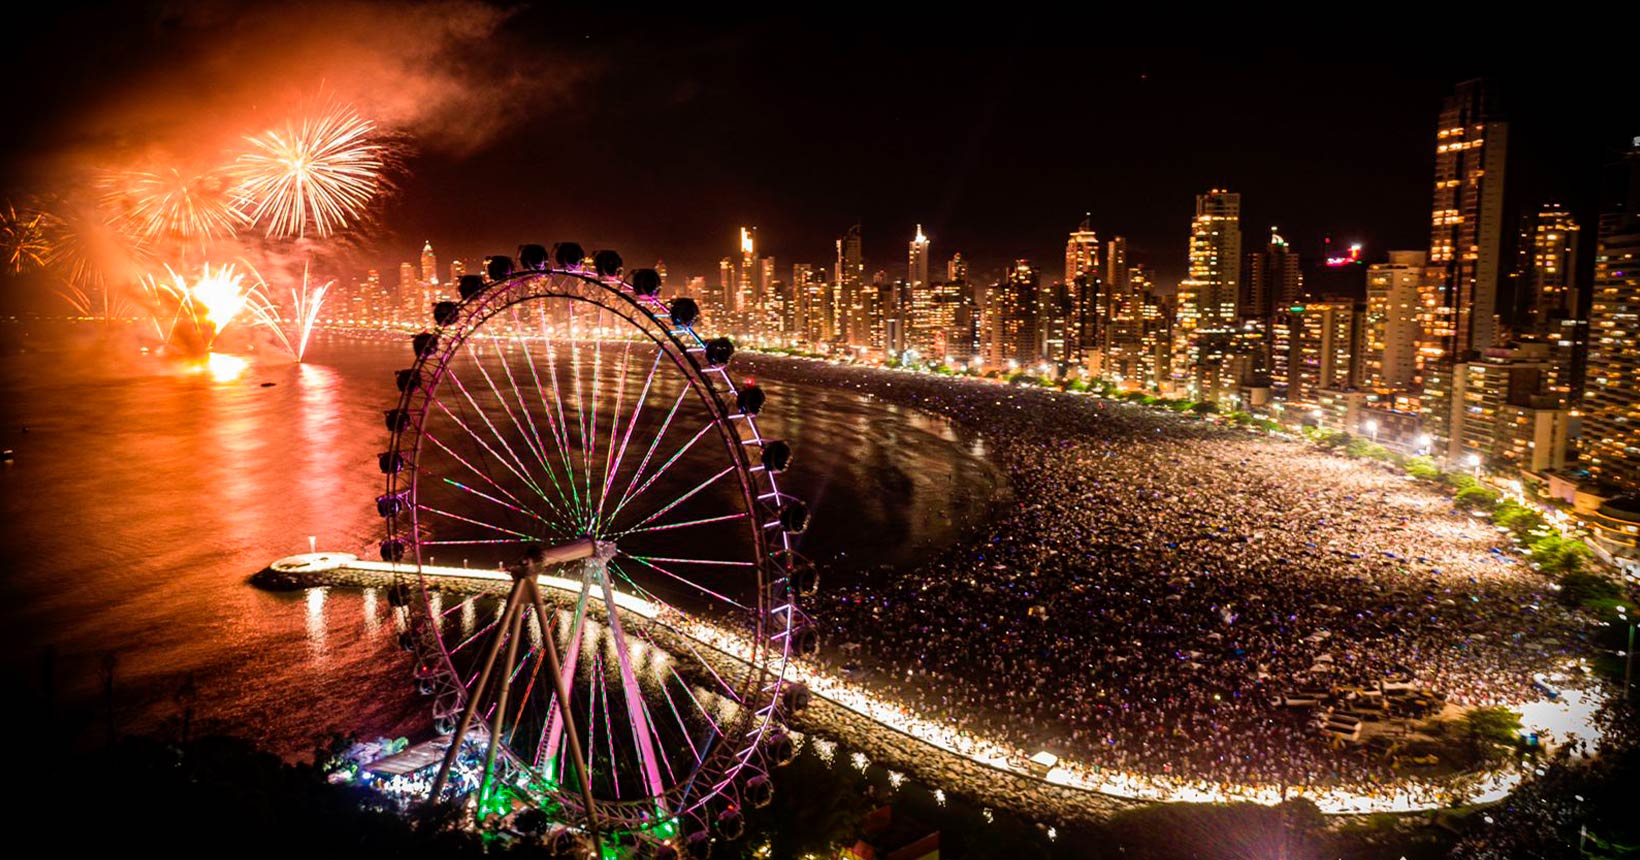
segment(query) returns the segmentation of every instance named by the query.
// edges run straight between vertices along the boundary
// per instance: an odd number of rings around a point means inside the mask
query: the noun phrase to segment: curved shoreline
[[[1411,791],[1386,798],[1343,791],[1287,791],[1249,786],[1226,790],[1200,785],[1159,786],[1154,778],[1123,774],[1100,774],[1105,780],[1097,782],[1070,766],[1058,766],[1039,776],[1010,764],[1026,755],[999,742],[976,738],[942,726],[812,666],[794,662],[794,679],[808,686],[815,702],[793,722],[796,728],[835,734],[869,755],[924,780],[993,804],[1040,817],[1049,809],[1062,820],[1100,820],[1122,810],[1150,803],[1255,803],[1271,805],[1286,799],[1306,798],[1327,815],[1424,812],[1464,804],[1490,803],[1506,797],[1520,781],[1519,771],[1502,771],[1476,777],[1464,797],[1442,792],[1434,802],[1417,799]],[[397,576],[417,576],[415,566],[360,560],[346,553],[321,553],[279,559],[252,577],[252,584],[268,589],[303,589],[317,587],[376,588],[391,586]],[[708,654],[744,665],[744,647],[734,635],[622,591],[616,591],[617,608],[649,623],[664,636],[680,636],[709,647]],[[511,582],[510,575],[494,571],[453,568],[422,568],[441,587],[457,593],[500,593]],[[575,595],[578,585],[571,580],[542,576],[539,583],[555,591]],[[934,759],[926,755],[930,749],[944,754]]]

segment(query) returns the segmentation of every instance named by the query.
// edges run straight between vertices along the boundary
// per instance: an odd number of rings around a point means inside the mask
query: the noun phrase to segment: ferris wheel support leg
[[[497,685],[497,702],[492,721],[480,791],[477,814],[482,815],[494,781],[494,766],[498,747],[503,743],[504,719],[508,702],[512,669],[517,656],[518,643],[525,619],[526,604],[521,599],[520,588],[516,582],[508,603],[513,605],[510,626],[506,632],[508,640],[506,657]]]
[[[583,564],[580,590],[577,600],[561,672],[566,685],[572,682],[575,676],[586,619],[586,611],[592,583],[591,567]],[[549,727],[538,750],[534,764],[539,769],[545,761],[551,764],[554,777],[561,782],[564,774],[563,762],[558,759],[559,745],[563,732],[565,709],[553,709],[549,719]]]
[[[639,745],[640,757],[647,788],[653,798],[663,795],[664,787],[659,774],[658,760],[644,709],[640,685],[633,671],[612,587],[609,581],[606,564],[601,563],[597,575],[602,588],[620,671],[627,711],[632,732]]]
[[[478,681],[464,706],[463,711],[428,797],[428,803],[436,803],[441,797],[450,772],[458,756],[479,704],[488,685],[504,633],[512,627],[514,617],[519,613],[520,580],[516,580],[507,600],[498,632],[487,650]]]
[[[596,806],[590,785],[590,776],[579,738],[579,733],[572,719],[568,717],[571,712],[568,686],[560,671],[560,664],[554,635],[546,625],[553,615],[548,613],[538,585],[534,579],[518,580],[528,588],[530,597],[536,607],[538,618],[542,619],[548,671],[552,674],[560,709],[566,716],[564,723],[571,759],[576,771],[586,809],[587,827],[596,851],[600,845]]]

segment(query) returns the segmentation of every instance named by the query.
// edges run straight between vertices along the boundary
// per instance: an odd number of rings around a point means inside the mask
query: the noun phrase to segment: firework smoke
[[[185,172],[177,167],[154,170],[105,170],[99,183],[103,190],[101,205],[123,229],[149,243],[174,242],[207,244],[211,241],[232,238],[246,219],[236,206],[232,181],[224,170],[210,169],[200,172]]]

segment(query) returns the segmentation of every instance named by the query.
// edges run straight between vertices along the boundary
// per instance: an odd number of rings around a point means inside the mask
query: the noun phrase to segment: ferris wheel
[[[711,838],[739,836],[745,808],[770,802],[769,767],[789,761],[794,747],[781,722],[807,695],[786,679],[792,658],[818,649],[817,630],[797,605],[816,585],[814,567],[795,552],[794,539],[807,526],[807,507],[778,486],[793,454],[787,442],[762,436],[756,420],[767,399],[761,387],[731,379],[732,342],[696,335],[701,310],[692,298],[659,299],[660,277],[651,269],[624,274],[618,254],[603,250],[589,261],[578,244],[522,246],[516,258],[488,257],[485,275],[459,278],[460,300],[435,304],[432,329],[413,338],[414,365],[397,373],[399,404],[385,415],[392,442],[379,459],[387,490],[376,502],[388,530],[380,552],[402,575],[388,597],[406,624],[399,642],[416,656],[416,684],[431,700],[435,727],[451,739],[428,797],[475,796],[476,818],[540,822],[598,846],[647,846],[662,854],[700,854]],[[487,578],[492,593],[476,596],[451,584]]]

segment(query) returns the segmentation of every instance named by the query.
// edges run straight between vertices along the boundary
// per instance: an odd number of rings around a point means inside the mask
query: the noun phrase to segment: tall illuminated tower
[[[1640,490],[1640,338],[1635,334],[1640,331],[1640,136],[1622,162],[1625,193],[1601,214],[1594,276],[1589,313],[1589,342],[1581,440],[1583,462],[1593,476],[1631,490]]]
[[[952,282],[968,282],[968,265],[959,252],[954,254],[947,263],[947,281]]]
[[[918,224],[916,234],[910,243],[907,283],[914,297],[929,286],[928,268],[929,264],[929,239],[924,234],[920,224]]]
[[[1091,227],[1091,213],[1087,213],[1077,229],[1070,233],[1065,252],[1065,270],[1064,283],[1068,285],[1076,282],[1077,278],[1084,276],[1097,276],[1099,267],[1099,242],[1097,234]]]
[[[1434,334],[1450,361],[1494,345],[1496,333],[1495,317],[1502,262],[1508,125],[1496,116],[1495,95],[1480,79],[1459,84],[1453,95],[1446,99],[1439,120],[1436,143],[1430,265],[1445,268],[1441,289],[1441,310],[1448,318]]]
[[[1278,232],[1277,228],[1272,227],[1267,247],[1248,253],[1247,280],[1242,286],[1238,310],[1240,318],[1248,320],[1269,320],[1280,310],[1300,302],[1303,297],[1303,283],[1299,255]]]
[[[1580,228],[1571,213],[1558,204],[1548,204],[1526,219],[1522,237],[1522,287],[1525,299],[1526,327],[1535,333],[1548,333],[1555,321],[1579,318],[1579,311],[1576,269]]]
[[[425,243],[420,256],[420,268],[421,282],[423,286],[437,285],[439,281],[437,275],[437,259],[434,253],[429,240]]]
[[[741,227],[740,232],[740,246],[741,256],[734,294],[730,299],[732,312],[739,314],[751,310],[755,294],[755,282],[759,266],[755,246],[755,228]]]

